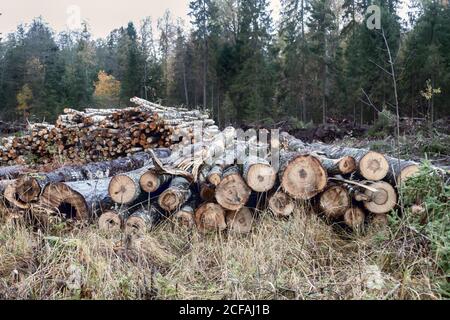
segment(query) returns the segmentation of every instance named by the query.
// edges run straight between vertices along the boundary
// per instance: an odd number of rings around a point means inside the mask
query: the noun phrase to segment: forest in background
[[[372,123],[384,108],[394,113],[397,102],[401,116],[437,119],[449,115],[450,93],[450,9],[447,0],[414,0],[409,3],[410,13],[407,22],[399,18],[400,0],[283,0],[279,23],[275,23],[269,8],[269,0],[191,0],[188,22],[172,16],[169,11],[159,18],[155,28],[149,16],[136,25],[131,22],[112,31],[106,39],[94,39],[86,23],[81,30],[55,33],[42,18],[37,18],[27,25],[19,25],[14,33],[4,34],[0,44],[0,120],[52,120],[67,107],[78,109],[89,107],[107,108],[128,106],[130,97],[137,96],[166,105],[180,105],[208,110],[220,125],[252,123],[274,124],[289,117],[302,126],[309,122],[320,123],[328,117],[346,118],[358,123]],[[381,7],[381,30],[370,30],[366,25],[367,9],[372,3]],[[389,52],[393,57],[390,65]]]

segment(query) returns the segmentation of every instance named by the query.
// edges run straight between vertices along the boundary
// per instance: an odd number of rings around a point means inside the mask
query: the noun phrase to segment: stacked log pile
[[[200,233],[227,231],[235,233],[247,233],[251,231],[259,212],[269,212],[277,218],[287,218],[295,214],[297,205],[308,203],[329,222],[340,223],[354,230],[361,230],[369,223],[386,223],[388,214],[397,206],[399,184],[418,171],[418,165],[412,162],[391,158],[373,151],[350,148],[342,148],[319,143],[305,143],[284,132],[277,140],[273,139],[270,146],[252,139],[240,140],[233,127],[220,131],[213,125],[204,126],[201,138],[194,135],[193,122],[208,120],[198,112],[166,108],[138,99],[132,100],[141,107],[122,110],[87,110],[83,113],[68,110],[55,128],[67,128],[66,135],[70,140],[69,122],[80,130],[98,128],[122,132],[112,140],[130,137],[123,132],[144,131],[155,123],[157,117],[164,120],[157,125],[160,131],[159,139],[165,139],[184,130],[189,133],[189,145],[179,141],[141,146],[145,151],[114,160],[75,166],[66,166],[47,173],[22,173],[23,167],[0,168],[0,190],[9,205],[20,210],[27,210],[36,206],[44,207],[67,218],[95,222],[104,231],[123,230],[128,233],[139,234],[151,230],[160,222],[168,219],[188,228],[197,228]],[[144,111],[152,113],[151,120],[142,121]],[[279,166],[269,161],[279,152]],[[79,142],[84,146],[88,140],[87,135]],[[168,149],[154,149],[163,146]],[[139,126],[133,124],[134,118]]]
[[[195,142],[195,127],[215,127],[213,120],[209,119],[207,115],[197,110],[178,109],[165,107],[138,98],[134,98],[130,101],[136,106],[124,109],[87,109],[83,112],[71,109],[65,109],[64,114],[59,116],[54,126],[46,123],[29,125],[29,132],[21,136],[15,136],[3,138],[0,144],[0,163],[7,164],[24,161],[23,158],[27,156],[36,162],[50,163],[57,156],[66,160],[75,160],[79,162],[89,162],[113,159],[160,147],[172,148],[181,143],[185,145]]]

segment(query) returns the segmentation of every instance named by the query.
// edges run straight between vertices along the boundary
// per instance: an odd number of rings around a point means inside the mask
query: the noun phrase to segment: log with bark
[[[253,191],[258,192],[266,192],[270,190],[274,187],[276,180],[277,174],[275,170],[268,161],[258,157],[250,157],[252,156],[246,158],[244,162],[243,169],[243,176],[247,184]]]
[[[331,219],[336,219],[342,217],[352,204],[350,196],[348,192],[344,187],[337,185],[327,188],[320,196],[319,203],[321,211],[325,214],[325,216]]]
[[[133,235],[141,235],[147,232],[152,230],[165,216],[162,209],[157,206],[152,206],[149,208],[141,208],[136,211],[129,216],[126,220],[125,225],[125,233]]]
[[[200,233],[204,233],[221,231],[225,230],[227,226],[225,220],[225,211],[220,205],[213,203],[205,203],[195,210],[195,221],[197,228]]]
[[[232,233],[241,234],[247,234],[251,232],[254,221],[251,209],[244,207],[236,211],[226,211],[226,220],[227,228],[228,232]]]
[[[66,218],[80,220],[92,220],[100,213],[112,207],[113,202],[108,193],[108,187],[112,178],[103,178],[105,179],[83,181],[65,182],[51,183],[46,186],[40,198],[41,205],[52,209]]]
[[[320,150],[314,150],[311,146],[306,144],[300,140],[292,136],[287,133],[283,132],[280,136],[281,141],[286,147],[289,151],[313,155],[321,161],[322,165],[327,171],[329,175],[346,175],[352,173],[356,170],[357,166],[356,159],[349,155],[334,159],[328,158],[321,154],[320,155]]]
[[[309,144],[313,149],[324,153],[327,158],[336,159],[341,159],[350,156],[356,160],[358,173],[367,180],[376,181],[382,180],[387,176],[389,169],[389,164],[384,155],[378,152],[361,149],[333,146],[317,143]]]
[[[64,166],[51,172],[45,173],[39,173],[27,174],[19,177],[17,184],[17,192],[21,200],[27,203],[38,201],[41,193],[46,186],[50,183],[66,182],[88,180],[93,180],[111,177],[119,174],[128,172],[144,166],[148,166],[152,164],[152,159],[150,153],[138,153],[129,157],[121,158],[115,160],[96,163],[91,163],[86,165],[68,166]],[[154,152],[162,159],[167,158],[170,154],[169,149],[156,149]]]
[[[182,177],[176,177],[172,179],[172,180],[168,189],[161,194],[158,199],[158,203],[160,207],[164,210],[168,212],[173,212],[177,210],[188,201],[192,194],[190,189],[191,183],[186,178]]]
[[[365,218],[366,216],[364,212],[361,208],[357,207],[354,207],[347,209],[344,215],[344,221],[347,226],[351,228],[355,231],[362,231],[365,222]]]
[[[246,204],[249,199],[251,193],[251,189],[247,185],[242,177],[238,166],[232,166],[227,169],[223,174],[222,180],[217,187],[215,195],[217,201],[221,206],[227,210],[232,210],[236,211],[242,208]]]
[[[127,217],[127,211],[122,209],[123,210],[109,210],[101,214],[99,218],[98,223],[99,229],[105,232],[115,232],[120,231],[124,227],[124,223]]]
[[[273,213],[275,217],[279,217],[280,218],[285,217],[289,217],[293,212],[295,208],[295,203],[293,199],[288,195],[282,191],[278,191],[276,192],[270,196],[268,206],[269,210]]]
[[[327,173],[319,160],[315,157],[309,155],[305,155],[293,152],[280,152],[280,168],[279,173],[282,189],[289,195],[295,199],[309,200],[324,190],[327,184]]]

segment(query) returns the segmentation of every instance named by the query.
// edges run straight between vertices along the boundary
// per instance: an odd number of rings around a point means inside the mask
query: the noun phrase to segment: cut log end
[[[224,208],[228,210],[236,211],[242,208],[246,204],[249,199],[251,193],[251,189],[247,185],[241,176],[238,172],[236,172],[225,176],[217,187],[215,196],[218,203]]]
[[[119,214],[115,211],[107,211],[102,214],[99,218],[98,224],[101,231],[110,232],[116,232],[121,230],[122,226],[122,219],[121,219]]]
[[[89,212],[88,207],[85,200],[83,196],[69,187],[63,183],[55,183],[49,185],[45,188],[41,197],[41,202],[42,204],[51,208],[62,215],[68,219],[85,220],[89,219]]]
[[[372,201],[365,201],[364,205],[367,210],[373,213],[387,213],[394,209],[397,203],[397,195],[395,189],[387,182],[380,181],[369,184],[371,188],[375,188],[378,192],[373,192],[367,189],[365,193]]]
[[[294,200],[285,193],[281,191],[279,191],[272,195],[269,200],[269,208],[272,213],[277,217],[286,217],[290,216],[293,212],[295,208],[295,205]]]
[[[169,189],[162,193],[158,199],[158,203],[161,208],[168,212],[172,212],[179,208],[183,204],[184,200],[184,197],[177,192],[177,190],[176,190]]]
[[[16,190],[19,197],[23,202],[28,203],[35,201],[37,201],[42,190],[39,184],[36,180],[36,178],[31,177],[27,175],[22,175],[24,176],[19,177],[16,183]]]
[[[195,222],[198,229],[200,233],[204,233],[222,231],[226,229],[225,215],[225,211],[220,205],[212,203],[206,203],[199,207],[195,212]]]
[[[357,166],[357,164],[355,158],[350,156],[348,156],[341,158],[339,161],[338,166],[340,173],[344,175],[352,173],[356,170]]]
[[[19,197],[18,193],[16,192],[16,188],[15,183],[11,183],[13,184],[8,184],[5,188],[3,195],[5,199],[9,202],[10,205],[19,209],[26,210],[30,208],[30,204],[23,202]]]
[[[408,178],[412,177],[417,174],[420,170],[419,166],[414,164],[412,165],[406,166],[396,178],[397,180],[397,185],[399,185],[404,182],[407,181]]]
[[[146,233],[148,228],[146,222],[142,217],[138,216],[131,216],[126,220],[125,227],[125,233],[129,235],[142,235]]]
[[[250,209],[245,207],[237,211],[226,211],[226,222],[229,232],[234,233],[241,234],[245,234],[250,233],[253,223],[253,218],[252,213]]]
[[[389,164],[384,155],[374,151],[370,151],[365,154],[361,159],[359,163],[359,170],[361,175],[368,180],[377,181],[384,179],[387,175],[389,171]]]
[[[348,208],[344,215],[344,220],[345,224],[351,228],[356,231],[361,231],[364,225],[365,219],[365,214],[363,210],[358,207]]]
[[[295,199],[301,199],[306,200],[310,199],[322,191],[327,186],[327,174],[323,167],[318,159],[312,156],[304,155],[300,155],[290,161],[283,173],[281,179],[282,187],[284,191]]]
[[[265,164],[258,163],[251,165],[246,176],[246,181],[249,187],[256,192],[266,192],[272,189],[275,183],[276,179],[276,172],[272,166]]]
[[[124,175],[117,175],[111,179],[108,190],[109,194],[111,198],[115,203],[122,204],[128,204],[134,201],[139,193],[138,187],[131,178]]]
[[[323,212],[328,218],[335,219],[343,216],[351,204],[351,200],[347,190],[342,187],[338,186],[329,187],[325,192],[321,194],[320,199],[320,207]]]
[[[174,216],[175,221],[179,223],[180,225],[189,229],[192,229],[195,225],[194,211],[193,208],[184,206],[186,207],[181,208]]]
[[[140,181],[140,185],[142,189],[143,190],[148,193],[154,192],[158,190],[160,186],[160,179],[157,173],[152,171],[148,171],[141,176]]]

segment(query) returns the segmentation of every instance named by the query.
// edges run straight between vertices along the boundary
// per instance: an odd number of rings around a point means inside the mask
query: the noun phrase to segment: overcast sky
[[[1,0],[0,9],[0,33],[6,34],[15,30],[18,24],[31,22],[33,18],[41,16],[49,23],[52,28],[58,32],[79,26],[80,21],[87,21],[94,36],[95,37],[105,37],[114,29],[126,25],[130,20],[138,24],[144,17],[151,16],[154,22],[163,15],[166,9],[170,10],[174,17],[181,17],[188,23],[190,19],[187,14],[189,0],[122,0],[118,1],[114,0]],[[271,0],[271,8],[274,13],[274,17],[278,17],[280,6],[280,0]],[[405,8],[400,15],[406,16]]]
[[[189,0],[122,0],[118,1],[110,0],[11,0],[2,0],[0,6],[0,31],[4,34],[15,30],[16,26],[20,23],[28,23],[35,17],[42,16],[50,25],[54,29],[59,32],[68,29],[68,27],[75,26],[79,20],[77,12],[80,12],[81,20],[88,21],[91,31],[95,37],[105,37],[115,28],[125,25],[130,21],[137,23],[146,16],[151,16],[154,22],[163,15],[166,9],[170,10],[174,17],[181,17],[187,22],[191,19],[187,16]],[[272,0],[272,6],[276,9],[279,5],[279,0]]]

